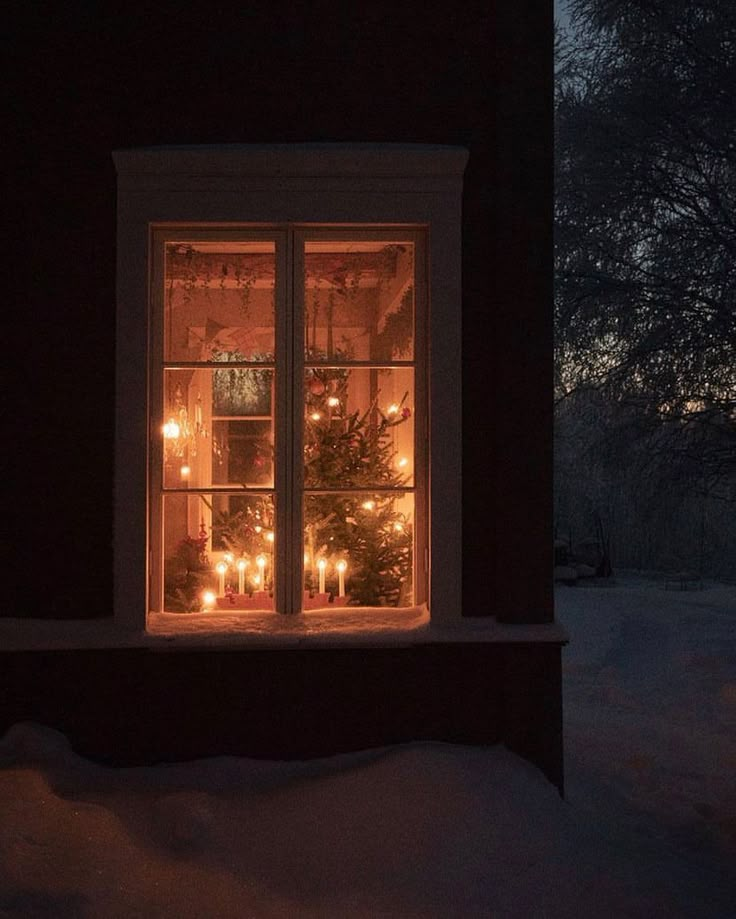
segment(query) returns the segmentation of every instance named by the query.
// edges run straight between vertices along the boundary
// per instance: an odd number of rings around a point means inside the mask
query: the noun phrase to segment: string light
[[[319,412],[313,412],[310,417],[315,422],[320,420],[321,416]]]
[[[328,398],[327,402],[329,406],[334,408],[335,407],[339,406],[340,402],[338,398],[333,396]]]
[[[216,595],[211,591],[205,591],[202,596],[203,606],[206,608],[210,608],[214,606],[216,602]]]
[[[163,434],[166,439],[177,439],[180,435],[180,426],[172,417],[167,423],[163,425]]]
[[[362,508],[368,511],[372,511],[375,507],[375,502],[372,500],[367,500],[362,503]]]
[[[394,403],[393,403],[388,407],[387,412],[388,415],[394,415],[398,413],[399,409],[399,408],[398,404]]]

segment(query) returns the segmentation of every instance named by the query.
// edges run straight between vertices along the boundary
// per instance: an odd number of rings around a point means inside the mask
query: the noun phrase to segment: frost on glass
[[[274,371],[266,368],[231,368],[220,370],[203,368],[170,369],[164,370],[163,443],[163,479],[165,488],[191,487],[206,488],[213,486],[273,487],[273,445],[274,441],[273,392]]]
[[[164,611],[185,613],[213,610],[272,610],[276,540],[273,499],[271,495],[213,494],[176,494],[165,495],[163,500],[164,584]]]
[[[307,609],[311,606],[343,605],[373,607],[412,606],[413,532],[414,495],[410,493],[383,493],[376,491],[361,492],[307,495],[304,502],[304,604]]]
[[[414,245],[409,242],[364,241],[348,240],[344,241],[314,241],[305,243],[305,353],[307,361],[352,360],[378,362],[414,359]]]
[[[164,289],[164,361],[169,362],[192,362],[234,359],[249,361],[271,360],[274,353],[275,303],[275,246],[272,241],[168,241],[165,246]]]

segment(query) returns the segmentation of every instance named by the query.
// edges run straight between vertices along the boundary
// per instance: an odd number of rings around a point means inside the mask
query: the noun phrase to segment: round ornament
[[[319,396],[324,394],[325,390],[325,385],[320,379],[313,378],[309,384],[309,390],[311,394]]]

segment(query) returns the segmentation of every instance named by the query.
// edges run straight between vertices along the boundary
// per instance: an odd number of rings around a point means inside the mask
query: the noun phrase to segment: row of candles
[[[235,560],[231,553],[225,553],[222,560],[215,565],[215,570],[218,575],[218,594],[223,597],[226,592],[225,579],[228,571],[232,566],[238,571],[238,594],[245,594],[246,573],[250,565],[250,560],[244,557]],[[267,556],[260,554],[255,558],[258,574],[251,576],[253,585],[263,590],[266,586],[266,572],[268,564]],[[338,597],[345,597],[345,575],[347,568],[347,562],[343,559],[339,559],[335,565],[338,577]],[[326,592],[326,574],[328,563],[325,558],[317,559],[318,578],[318,589],[321,594]]]

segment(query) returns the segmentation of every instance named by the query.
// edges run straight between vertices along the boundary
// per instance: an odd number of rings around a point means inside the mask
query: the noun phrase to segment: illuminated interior
[[[425,396],[416,355],[416,237],[395,240],[382,233],[356,233],[355,239],[317,232],[303,239],[298,257],[289,265],[277,233],[269,239],[217,238],[217,230],[160,237],[158,297],[160,372],[156,377],[161,408],[152,472],[152,544],[161,557],[153,566],[153,604],[167,612],[286,610],[286,597],[299,598],[288,611],[345,606],[411,606],[417,602],[418,568],[418,512],[423,504],[426,457],[418,453],[417,406]],[[292,285],[276,275],[291,272]],[[295,354],[300,337],[304,353]]]

